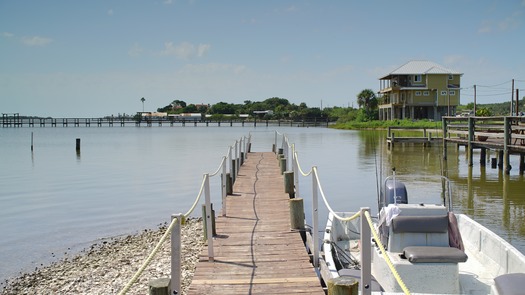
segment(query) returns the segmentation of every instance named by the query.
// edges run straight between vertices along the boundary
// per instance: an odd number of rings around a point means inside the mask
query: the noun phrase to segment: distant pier
[[[325,119],[293,120],[271,120],[254,118],[246,119],[223,119],[223,120],[183,118],[169,117],[144,117],[139,119],[132,117],[113,117],[91,118],[53,118],[27,117],[21,116],[17,113],[2,113],[2,127],[6,128],[9,127],[111,127],[118,126],[122,127],[131,126],[139,127],[168,126],[172,127],[177,126],[192,126],[196,127],[201,126],[231,126],[229,127],[238,126],[279,126],[302,127],[325,127],[331,123]]]

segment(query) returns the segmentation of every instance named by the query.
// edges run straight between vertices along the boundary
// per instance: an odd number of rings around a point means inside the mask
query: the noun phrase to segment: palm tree
[[[357,96],[357,101],[360,108],[362,107],[368,119],[372,119],[372,111],[376,109],[378,105],[378,101],[374,92],[370,89],[363,89]]]
[[[143,108],[143,114],[144,112],[144,106],[145,98],[143,97],[139,100],[142,102]]]

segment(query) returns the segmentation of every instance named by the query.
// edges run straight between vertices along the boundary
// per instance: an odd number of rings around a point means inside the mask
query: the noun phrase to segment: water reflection
[[[417,174],[442,174],[448,177],[454,184],[453,193],[454,211],[465,213],[486,226],[507,240],[522,252],[525,252],[525,201],[525,183],[523,175],[519,175],[519,156],[513,155],[510,158],[513,169],[508,176],[498,168],[492,169],[488,160],[489,166],[480,166],[480,150],[474,152],[474,165],[469,167],[466,150],[456,148],[453,144],[448,147],[447,161],[442,160],[442,148],[439,144],[426,148],[416,144],[399,144],[390,149],[385,148],[384,151],[387,157],[389,168],[395,166],[398,173]],[[489,151],[486,157],[490,159]]]

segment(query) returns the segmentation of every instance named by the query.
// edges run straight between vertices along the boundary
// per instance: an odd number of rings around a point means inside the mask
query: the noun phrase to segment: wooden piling
[[[212,231],[212,235],[214,236],[218,235],[216,234],[215,215],[215,211],[213,208],[213,204],[211,204],[211,211]],[[203,240],[205,241],[208,239],[207,234],[207,222],[203,222]],[[202,212],[203,220],[206,220],[206,204],[202,204]]]
[[[480,161],[480,165],[482,166],[486,166],[486,148],[481,148]]]
[[[294,186],[294,172],[292,171],[285,171],[284,174],[284,187],[285,193],[288,193],[290,198],[294,198],[295,197]]]
[[[76,150],[77,152],[80,151],[81,144],[81,140],[80,138],[76,138]]]
[[[491,158],[491,168],[493,169],[497,168],[497,158]]]
[[[33,151],[33,132],[31,132],[31,151]]]
[[[328,280],[327,285],[328,291],[328,295],[356,295],[359,293],[358,286],[358,281],[354,278],[342,276],[332,279]]]
[[[233,193],[233,187],[232,178],[230,173],[226,173],[226,194],[228,195],[232,195]]]
[[[157,278],[159,279],[150,280],[149,283],[149,295],[170,295],[171,293],[170,278]]]
[[[281,169],[280,170],[282,176],[286,170],[287,166],[287,159],[285,157],[281,157],[280,162],[280,167]]]
[[[522,176],[524,171],[525,173],[525,154],[520,154],[520,173]]]
[[[290,221],[291,229],[300,230],[304,230],[305,226],[305,222],[304,205],[303,200],[304,199],[300,198],[289,199],[290,211]]]

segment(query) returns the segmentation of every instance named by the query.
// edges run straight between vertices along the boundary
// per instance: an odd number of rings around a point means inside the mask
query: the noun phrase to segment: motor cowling
[[[407,190],[405,184],[399,181],[392,179],[388,179],[385,183],[382,202],[384,206],[388,206],[390,204],[408,204],[408,195]]]

